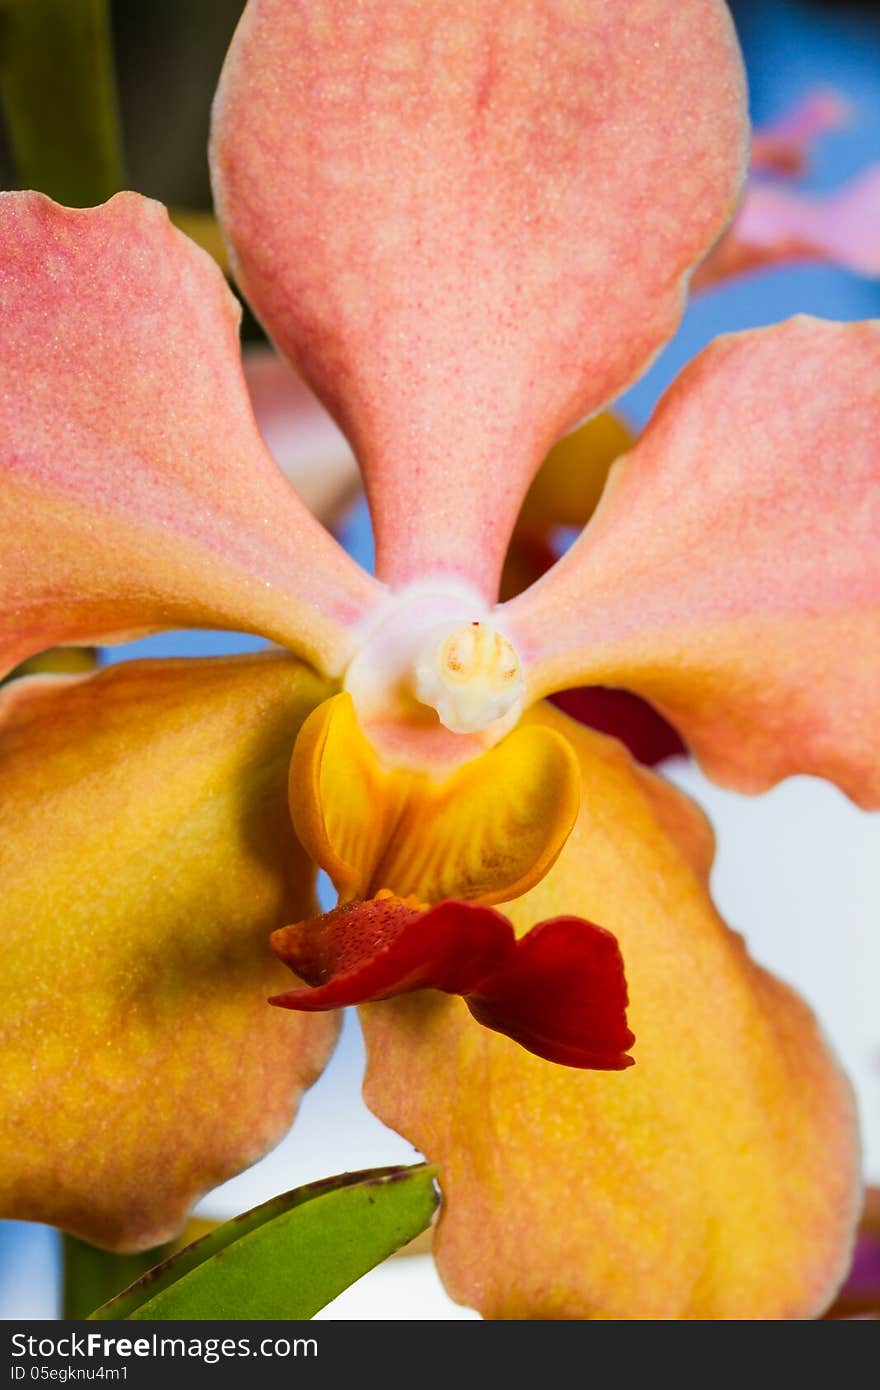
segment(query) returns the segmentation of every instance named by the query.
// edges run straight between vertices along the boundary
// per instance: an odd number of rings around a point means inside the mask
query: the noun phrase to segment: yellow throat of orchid
[[[344,678],[344,690],[317,708],[305,723],[296,744],[290,772],[291,806],[297,833],[308,853],[328,872],[343,900],[372,896],[384,888],[402,897],[412,894],[429,903],[452,897],[484,903],[508,901],[526,891],[549,870],[570,833],[579,805],[579,769],[566,739],[557,731],[522,718],[525,689],[521,661],[510,639],[492,622],[481,599],[465,588],[411,588],[391,600],[379,619],[362,637]]]

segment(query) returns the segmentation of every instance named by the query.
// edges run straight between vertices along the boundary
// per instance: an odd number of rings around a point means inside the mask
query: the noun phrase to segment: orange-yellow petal
[[[540,582],[503,608],[498,620],[518,649],[533,696],[580,684],[620,686],[645,697],[682,735],[711,776],[744,791],[759,791],[792,773],[811,773],[835,782],[862,806],[880,805],[880,417],[880,322],[836,324],[800,316],[780,325],[720,338],[696,359],[670,389],[635,448],[616,465],[598,512],[576,544]]]
[[[303,506],[270,458],[256,428],[237,350],[239,310],[212,260],[171,226],[161,206],[128,192],[95,209],[67,210],[36,193],[3,193],[0,204],[0,672],[57,643],[86,643],[140,629],[175,626],[232,628],[263,633],[331,671],[340,670],[349,654],[349,627],[363,619],[382,591],[340,548]]]
[[[315,861],[329,873],[343,899],[371,897],[382,888],[429,903],[452,897],[489,904],[517,896],[543,876],[557,857],[578,812],[578,771],[569,745],[557,731],[537,726],[520,727],[494,748],[437,781],[426,774],[383,767],[359,725],[350,695],[342,692],[311,713],[297,741],[290,769],[290,806],[299,839]]]
[[[792,992],[750,962],[742,943],[717,917],[703,883],[706,843],[700,817],[683,797],[631,763],[621,746],[553,715],[543,716],[576,746],[582,770],[582,805],[577,825],[555,868],[530,893],[504,910],[523,932],[545,915],[569,911],[601,923],[618,937],[627,971],[630,1023],[638,1039],[633,1067],[622,1073],[580,1073],[539,1060],[475,1024],[461,1000],[412,995],[361,1009],[370,1060],[364,1095],[376,1114],[440,1164],[444,1203],[435,1245],[440,1271],[452,1296],[494,1318],[688,1319],[773,1319],[812,1317],[827,1305],[847,1267],[858,1204],[858,1151],[851,1091],[827,1051],[808,1010]]]
[[[637,376],[679,323],[686,271],[708,249],[733,211],[745,163],[743,86],[740,60],[727,9],[719,0],[553,0],[403,0],[249,0],[230,50],[215,100],[212,160],[216,204],[233,249],[238,281],[274,339],[343,424],[364,470],[376,530],[378,575],[397,585],[435,573],[459,576],[494,598],[506,545],[528,484],[555,439]]]
[[[286,775],[293,738],[326,687],[286,655],[130,664],[82,678],[35,677],[12,683],[0,697],[0,951],[4,999],[0,1029],[0,1215],[50,1222],[96,1243],[122,1249],[149,1247],[174,1236],[199,1195],[260,1157],[290,1125],[301,1092],[316,1078],[336,1037],[333,1019],[283,1016],[265,1002],[290,980],[267,948],[270,930],[313,909],[313,870],[293,835],[287,810]]]

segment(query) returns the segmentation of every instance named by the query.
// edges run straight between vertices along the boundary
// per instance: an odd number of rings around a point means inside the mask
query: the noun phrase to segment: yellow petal
[[[350,695],[342,692],[310,715],[297,742],[290,770],[291,809],[298,836],[312,858],[328,872],[343,898],[370,897],[382,889],[434,903],[450,896],[483,903],[502,902],[527,890],[550,869],[571,829],[578,809],[578,767],[566,739],[558,731],[535,724],[519,728],[495,747],[438,781],[425,774],[383,768],[359,725]]]
[[[0,948],[4,996],[0,1035],[0,1215],[50,1222],[93,1242],[121,1249],[147,1248],[174,1236],[199,1195],[260,1157],[287,1130],[302,1090],[316,1078],[336,1037],[332,1018],[283,1015],[265,1001],[290,979],[268,950],[269,930],[313,908],[313,870],[291,832],[286,799],[286,771],[295,732],[327,687],[292,658],[274,653],[255,657],[130,663],[83,678],[36,677],[12,683],[0,697]]]
[[[825,1308],[847,1266],[857,1206],[857,1144],[851,1095],[805,1006],[792,992],[750,962],[740,939],[723,927],[704,888],[707,837],[685,799],[633,765],[619,744],[547,714],[539,716],[574,742],[582,765],[582,805],[577,825],[551,874],[507,911],[520,930],[553,914],[575,912],[616,933],[626,962],[636,1065],[622,1074],[580,1072],[546,1063],[476,1024],[459,1000],[413,995],[362,1009],[370,1060],[365,1093],[373,1110],[441,1166],[444,1204],[436,1245],[441,1275],[453,1296],[494,1318],[769,1319],[810,1317]]]

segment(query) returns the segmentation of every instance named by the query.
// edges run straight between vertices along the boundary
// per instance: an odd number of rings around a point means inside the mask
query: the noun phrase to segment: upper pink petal
[[[343,424],[364,469],[376,533],[378,574],[396,585],[435,573],[458,575],[494,595],[508,537],[529,482],[555,438],[634,379],[678,324],[685,273],[714,240],[733,209],[743,169],[743,84],[739,56],[726,7],[717,0],[612,0],[589,6],[578,0],[466,0],[451,7],[445,0],[319,0],[250,0],[229,53],[215,104],[212,158],[218,211],[233,245],[239,281],[274,338]]]
[[[693,276],[692,286],[698,289],[743,272],[777,263],[809,260],[830,261],[863,276],[880,276],[880,163],[871,166],[831,195],[810,196],[763,184],[749,184],[737,218]]]
[[[533,695],[583,682],[624,686],[645,696],[683,733],[711,776],[744,790],[757,791],[792,773],[814,773],[836,782],[861,805],[880,805],[880,700],[880,322],[833,324],[801,316],[774,327],[720,338],[693,362],[666,396],[637,447],[617,465],[594,520],[572,550],[534,587],[504,607],[506,629],[525,656]]]
[[[38,193],[8,193],[0,196],[0,608],[0,669],[52,645],[164,626],[218,626],[262,632],[333,671],[347,655],[348,627],[360,619],[381,591],[343,552],[303,506],[270,458],[255,425],[239,363],[237,307],[212,260],[171,226],[160,206],[129,192],[88,211],[63,209]]]

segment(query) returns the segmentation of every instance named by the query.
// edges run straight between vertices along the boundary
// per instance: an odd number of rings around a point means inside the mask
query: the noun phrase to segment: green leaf
[[[63,1258],[63,1318],[74,1320],[84,1320],[97,1305],[117,1294],[134,1280],[143,1276],[152,1266],[168,1255],[170,1246],[135,1254],[116,1254],[99,1249],[66,1233],[62,1238]]]
[[[175,1240],[154,1248],[134,1253],[115,1253],[101,1249],[66,1233],[62,1233],[63,1318],[76,1320],[86,1319],[94,1308],[117,1295],[160,1263],[218,1227],[219,1222],[192,1216],[181,1235]]]
[[[0,4],[0,94],[19,186],[38,190],[69,206],[90,206],[104,201],[120,188],[123,182],[112,50],[106,0],[7,0]]]
[[[411,1168],[386,1168],[346,1174],[285,1193],[227,1223],[163,1263],[90,1315],[95,1319],[273,1320],[310,1318],[348,1286],[427,1227],[438,1204],[434,1167],[422,1164]]]

